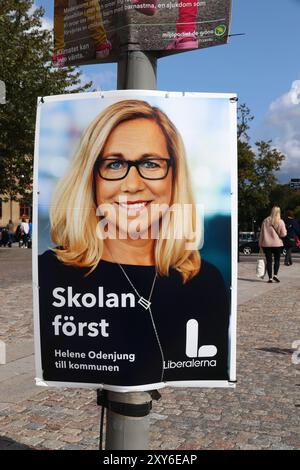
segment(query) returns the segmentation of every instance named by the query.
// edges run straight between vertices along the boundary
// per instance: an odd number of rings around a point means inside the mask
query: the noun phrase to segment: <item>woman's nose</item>
[[[131,167],[126,177],[122,181],[121,189],[122,191],[135,192],[144,189],[145,186],[143,178],[140,175],[136,167]]]

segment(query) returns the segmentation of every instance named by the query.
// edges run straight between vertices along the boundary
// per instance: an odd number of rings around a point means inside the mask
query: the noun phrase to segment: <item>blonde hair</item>
[[[79,148],[67,173],[58,183],[51,206],[50,215],[52,240],[58,246],[54,250],[58,259],[66,264],[81,267],[88,267],[94,270],[101,259],[103,251],[103,241],[96,235],[96,230],[99,219],[96,213],[96,203],[94,195],[94,172],[95,164],[111,132],[122,122],[142,118],[152,120],[159,126],[165,137],[170,157],[174,159],[173,178],[172,204],[189,204],[191,208],[189,223],[189,234],[197,234],[193,245],[196,246],[200,236],[197,224],[197,213],[187,167],[184,145],[180,135],[176,128],[166,115],[158,108],[150,106],[147,102],[139,100],[123,100],[108,107],[95,118],[83,135]],[[186,242],[192,238],[185,234],[186,238],[176,237],[176,233],[182,233],[183,217],[181,210],[170,211],[169,226],[173,237],[164,238],[159,236],[155,243],[155,261],[159,274],[167,276],[171,267],[182,273],[183,283],[195,276],[200,268],[200,256],[197,249],[186,250]]]
[[[271,212],[269,216],[268,215],[267,220],[269,224],[274,226],[278,226],[281,219],[281,212],[280,207],[276,206],[274,206],[271,210]]]

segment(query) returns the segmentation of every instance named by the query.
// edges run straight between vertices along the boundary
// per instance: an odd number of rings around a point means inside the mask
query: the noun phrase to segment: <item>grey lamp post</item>
[[[149,392],[138,392],[120,393],[107,391],[107,405],[108,410],[107,415],[106,438],[105,446],[106,450],[147,450],[149,446],[150,415],[149,415],[152,404],[152,398]],[[117,85],[118,89],[139,89],[152,90],[156,89],[157,59],[153,53],[147,53],[140,51],[129,51],[121,54],[118,64],[118,68]]]

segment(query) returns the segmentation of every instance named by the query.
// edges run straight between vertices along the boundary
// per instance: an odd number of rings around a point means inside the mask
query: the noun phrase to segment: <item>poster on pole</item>
[[[231,0],[182,1],[164,0],[54,0],[54,49],[53,62],[54,66],[73,65],[102,62],[117,62],[122,52],[130,51],[156,51],[156,56],[161,57],[175,53],[220,45],[227,43],[230,28],[231,10]]]
[[[38,101],[34,174],[34,226],[33,261],[36,380],[38,385],[90,387],[119,391],[151,390],[167,386],[220,387],[235,387],[236,332],[237,187],[236,96],[228,94],[176,93],[137,90],[73,94],[45,97]]]

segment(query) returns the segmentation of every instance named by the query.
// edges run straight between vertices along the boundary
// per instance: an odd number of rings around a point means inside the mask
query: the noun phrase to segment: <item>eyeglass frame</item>
[[[109,157],[105,158],[99,156],[95,164],[95,172],[103,179],[107,181],[119,181],[127,177],[132,166],[136,168],[140,177],[147,180],[154,181],[161,180],[165,179],[168,175],[170,167],[174,168],[175,161],[172,157],[166,158],[168,157],[163,157],[143,158],[139,160],[127,160],[120,158]],[[152,160],[162,160],[167,162],[167,171],[164,177],[156,178],[149,178],[142,175],[139,167],[141,163]],[[109,161],[107,160],[114,161],[121,161],[127,163],[127,170],[124,176],[117,178],[107,178],[102,176],[100,172],[100,163],[103,161]]]

